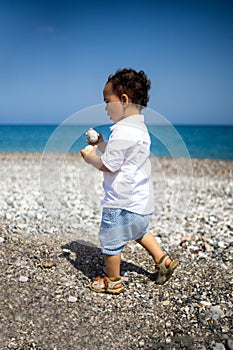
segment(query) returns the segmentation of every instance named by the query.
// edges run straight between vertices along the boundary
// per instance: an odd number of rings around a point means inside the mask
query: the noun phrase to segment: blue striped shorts
[[[124,209],[116,208],[103,208],[101,224],[100,225],[99,238],[102,250],[103,253],[109,255],[116,255],[120,254],[122,250],[127,243],[132,240],[136,240],[142,238],[148,231],[148,227],[152,214],[142,215],[128,211]]]

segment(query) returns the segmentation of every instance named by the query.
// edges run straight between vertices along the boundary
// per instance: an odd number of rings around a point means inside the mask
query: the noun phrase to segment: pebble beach
[[[0,349],[41,350],[122,349],[195,350],[233,350],[233,210],[233,162],[216,160],[151,158],[153,187],[155,200],[155,212],[149,227],[159,241],[163,249],[179,261],[179,265],[171,279],[162,286],[154,284],[154,267],[151,257],[136,242],[130,242],[123,251],[121,270],[126,290],[118,296],[91,292],[88,287],[89,280],[102,273],[103,259],[98,242],[98,228],[101,218],[102,174],[85,163],[77,153],[64,156],[35,153],[0,153],[0,264],[1,268],[0,293]]]

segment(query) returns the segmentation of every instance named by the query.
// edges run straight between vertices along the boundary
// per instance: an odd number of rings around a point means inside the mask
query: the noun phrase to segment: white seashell
[[[99,134],[92,128],[90,128],[86,133],[86,135],[91,143],[96,143],[98,140]]]

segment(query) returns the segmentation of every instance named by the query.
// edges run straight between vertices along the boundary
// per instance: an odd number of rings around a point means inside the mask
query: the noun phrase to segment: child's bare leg
[[[120,270],[121,254],[115,255],[110,255],[104,254],[104,258],[106,269],[107,275],[109,279],[114,281],[115,280],[120,278]]]
[[[146,249],[153,258],[156,264],[160,262],[161,257],[165,254],[159,245],[153,234],[150,232],[145,235],[145,236],[138,240],[136,241],[140,244]],[[168,266],[170,265],[171,259],[170,258],[166,261],[165,265]]]

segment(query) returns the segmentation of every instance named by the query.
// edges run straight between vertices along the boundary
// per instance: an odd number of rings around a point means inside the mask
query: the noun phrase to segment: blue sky
[[[233,124],[233,1],[219,0],[194,0],[179,1],[155,0],[116,1],[42,0],[0,0],[0,123],[25,123],[30,124],[59,123],[77,111],[102,102],[102,90],[108,76],[118,68],[131,67],[137,70],[142,69],[146,72],[152,83],[149,107],[159,112],[174,124]]]

